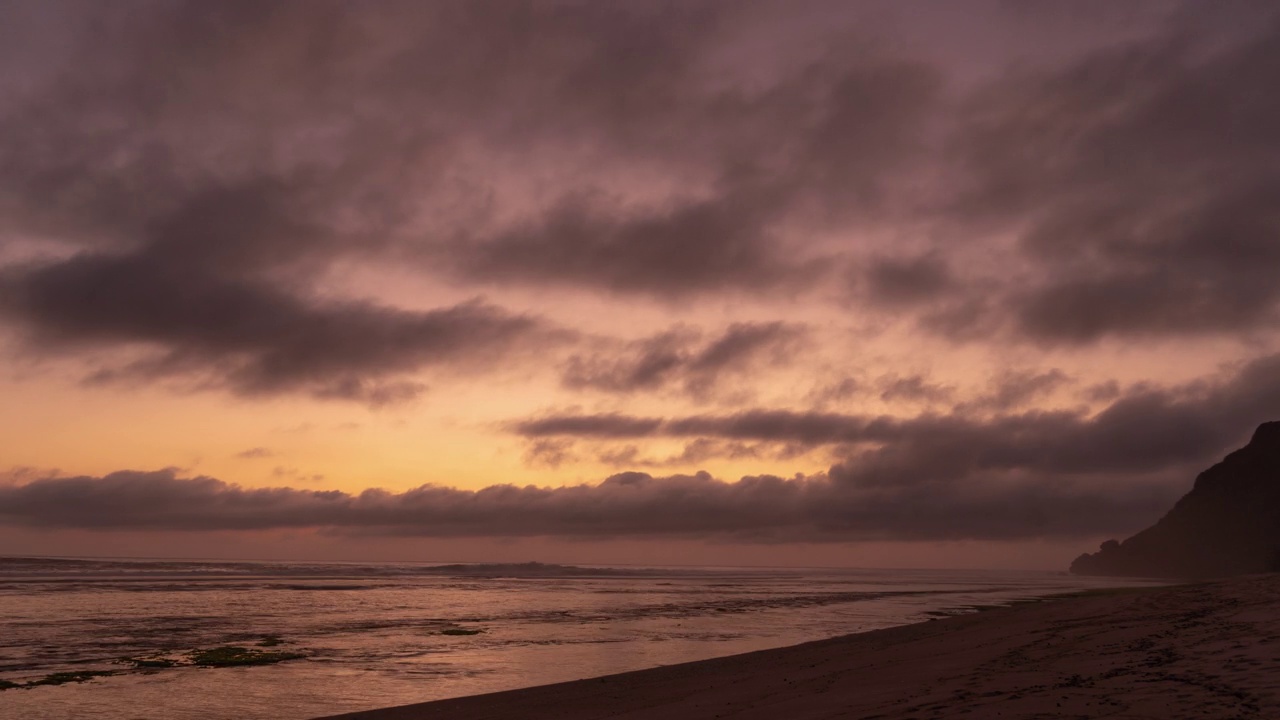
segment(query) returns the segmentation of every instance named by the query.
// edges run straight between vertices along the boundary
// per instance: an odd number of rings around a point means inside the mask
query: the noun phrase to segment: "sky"
[[[0,554],[1063,569],[1074,555],[1147,526],[1189,489],[1196,475],[1280,415],[1280,17],[1272,1],[674,2],[271,2],[0,2]]]

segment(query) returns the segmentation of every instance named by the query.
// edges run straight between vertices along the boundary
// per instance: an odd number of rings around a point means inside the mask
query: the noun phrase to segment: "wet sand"
[[[1267,720],[1280,719],[1280,574],[1210,583],[1094,594],[988,610],[984,612],[753,653],[546,686],[334,716],[354,720],[681,720],[721,718],[796,720],[811,718],[851,718],[885,720],[964,718],[1096,718],[1168,720],[1179,718],[1233,718]]]

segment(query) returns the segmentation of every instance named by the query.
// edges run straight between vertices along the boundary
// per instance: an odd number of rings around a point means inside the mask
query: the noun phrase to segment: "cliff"
[[[1071,565],[1072,574],[1192,578],[1208,578],[1280,570],[1280,421],[1261,424],[1247,446],[1228,455],[1224,460],[1199,475],[1192,489],[1157,523],[1122,542],[1107,541],[1097,553],[1080,555]]]

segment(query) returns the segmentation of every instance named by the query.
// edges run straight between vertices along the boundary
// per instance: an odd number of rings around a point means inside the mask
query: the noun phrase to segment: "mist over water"
[[[0,680],[23,683],[61,672],[96,670],[116,672],[87,682],[0,691],[0,716],[19,718],[224,718],[300,720],[320,715],[543,684],[726,655],[925,620],[940,613],[1118,582],[1048,573],[966,571],[582,567],[537,564],[489,565],[286,563],[0,558]],[[228,645],[256,647],[266,639],[264,650],[303,653],[307,657],[272,665],[221,668],[179,667],[140,671],[122,658],[169,657],[183,662],[190,651]]]

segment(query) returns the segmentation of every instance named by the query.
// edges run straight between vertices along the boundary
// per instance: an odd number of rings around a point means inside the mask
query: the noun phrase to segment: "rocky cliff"
[[[1280,570],[1280,421],[1261,424],[1248,445],[1228,455],[1224,460],[1199,475],[1193,487],[1159,522],[1122,542],[1107,541],[1097,553],[1080,555],[1070,566],[1074,574],[1193,578],[1204,578]]]

